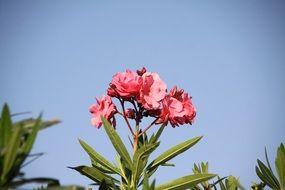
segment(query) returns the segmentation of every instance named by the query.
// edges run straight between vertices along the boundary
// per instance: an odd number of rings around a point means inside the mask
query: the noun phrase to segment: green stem
[[[130,131],[133,136],[135,135],[128,120],[128,119],[125,115],[125,108],[123,100],[119,99],[120,102],[122,107],[123,113],[123,117],[126,122],[128,127]]]
[[[139,127],[140,126],[136,125],[136,131],[134,135],[133,136],[133,155],[135,153],[138,148],[138,144],[139,134]]]
[[[138,138],[145,133],[146,133],[146,131],[152,127],[158,119],[157,117],[151,124],[147,127],[139,134],[138,133]]]

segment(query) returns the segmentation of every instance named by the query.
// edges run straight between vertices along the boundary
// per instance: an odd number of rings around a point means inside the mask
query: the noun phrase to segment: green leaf
[[[147,162],[146,158],[148,158],[149,154],[158,147],[159,143],[155,143],[151,144],[148,144],[144,146],[141,147],[135,151],[133,158],[133,166],[132,170],[133,176],[133,181],[134,181],[136,185],[138,181],[141,174],[142,174],[143,170],[144,169]]]
[[[23,146],[23,153],[26,155],[28,155],[30,152],[32,148],[36,138],[39,130],[42,123],[41,119],[42,115],[40,115],[35,122],[31,132],[28,137]]]
[[[272,171],[268,157],[267,150],[265,146],[265,156],[267,165],[271,173],[273,173],[273,171]]]
[[[263,190],[265,186],[266,185],[262,182],[258,184],[257,183],[253,183],[252,187],[251,185],[251,190]]]
[[[29,119],[24,119],[14,123],[15,125],[19,125],[24,127],[25,131],[29,131],[28,132],[32,131],[32,130],[34,126],[37,121],[38,117],[37,119],[31,118],[27,118]],[[57,124],[61,122],[61,121],[57,119],[53,119],[53,120],[42,121],[41,124],[40,129],[44,129]]]
[[[110,190],[119,189],[114,186],[111,186],[106,183],[105,180],[103,180],[100,185],[98,190]]]
[[[98,153],[91,147],[86,143],[82,140],[79,139],[79,141],[84,150],[86,151],[91,158],[93,160],[98,163],[104,167],[105,167],[114,173],[120,174],[120,172],[118,168],[117,168],[113,165],[111,163]]]
[[[122,185],[126,185],[129,184],[131,176],[131,172],[127,167],[126,169],[126,165],[123,159],[118,155],[117,154],[116,158],[118,165],[119,171],[120,169],[120,173],[122,184]]]
[[[157,142],[163,131],[165,127],[165,126],[166,125],[162,124],[156,134],[152,136],[151,137],[149,142],[152,143]]]
[[[150,164],[147,168],[149,172],[148,172],[149,174],[156,170],[158,166],[163,164],[167,162],[178,155],[184,152],[190,148],[198,142],[202,137],[197,137],[190,139],[173,147],[169,149],[160,155],[153,161]]]
[[[127,167],[131,169],[132,163],[130,156],[126,148],[121,139],[115,130],[107,120],[103,117],[101,117],[102,122],[106,132],[110,139],[114,147],[122,159],[126,162],[128,166]]]
[[[273,187],[270,181],[267,177],[267,176],[264,175],[256,165],[256,168],[255,168],[257,176],[259,177],[261,181],[262,181],[271,188],[273,188]]]
[[[204,163],[203,161],[201,164],[203,174],[204,173],[208,173],[208,162]]]
[[[259,160],[257,160],[259,168],[261,172],[266,179],[267,183],[268,182],[267,186],[268,185],[274,189],[279,189],[280,185],[278,181],[274,175],[274,174],[270,172],[269,168],[266,167],[265,164],[264,164]]]
[[[194,163],[194,168],[192,170],[194,174],[198,174],[201,173],[201,169],[199,163],[198,165]]]
[[[8,105],[5,103],[3,107],[1,116],[0,125],[0,148],[5,146],[8,142],[10,138],[10,135],[12,131],[12,124],[11,117]]]
[[[0,182],[1,181],[5,181],[6,177],[6,176],[10,171],[15,162],[19,148],[20,144],[21,133],[22,129],[21,127],[17,127],[19,128],[15,128],[15,129],[12,134],[12,135],[9,140],[7,146],[7,148],[4,155],[3,164],[3,169]]]
[[[171,167],[175,167],[175,164],[169,163],[163,163],[165,164],[161,164],[161,166]]]
[[[73,185],[71,186],[62,186],[48,187],[43,190],[85,190],[85,188],[83,187]]]
[[[221,190],[227,190],[222,180],[225,178],[225,177],[221,179],[221,178],[218,177],[218,179],[220,187]]]
[[[60,184],[58,179],[50,178],[36,177],[38,178],[29,178],[27,179],[25,178],[14,181],[9,184],[10,186],[11,187],[17,188],[16,187],[30,183],[47,184],[50,186],[59,186]]]
[[[151,184],[150,186],[150,190],[155,190],[155,186],[156,180],[154,179]]]
[[[77,171],[83,175],[89,178],[95,182],[99,184],[101,184],[102,181],[105,180],[106,184],[111,185],[115,182],[119,182],[118,180],[110,176],[103,173],[97,169],[93,167],[84,166],[80,166],[76,167],[68,167]]]
[[[226,179],[227,184],[227,188],[230,190],[236,190],[238,189],[245,190],[242,186],[237,178],[233,176],[229,176],[227,180]]]
[[[145,170],[143,176],[144,176],[143,181],[143,185],[142,190],[155,190],[155,181],[154,179],[150,185],[149,182],[149,177],[147,173],[146,172]]]
[[[206,181],[216,176],[215,174],[193,174],[195,175],[190,175],[179,178],[164,184],[160,185],[159,186],[154,189],[156,190],[185,190],[185,189],[194,187],[198,184],[202,182]]]
[[[30,132],[26,134],[23,131],[24,131],[23,127],[25,126],[21,126],[15,125],[14,129],[15,128],[19,128],[19,127],[23,129],[22,131],[21,134],[21,147],[18,148],[18,153],[17,158],[11,169],[11,173],[14,173],[15,175],[16,176],[20,169],[20,168],[24,166],[22,165],[26,159],[30,152],[34,143],[39,130],[41,125],[41,114],[34,123],[34,125]],[[26,137],[26,139],[23,138],[24,134]],[[25,165],[29,163],[29,162],[25,164]],[[32,159],[31,161],[33,161]]]
[[[201,162],[201,164],[194,164],[194,168],[192,170],[194,174],[207,174],[208,172],[208,162],[204,163],[205,162]],[[207,188],[209,185],[207,181],[206,182],[202,182],[201,185],[205,188]]]
[[[102,172],[106,174],[114,174],[114,172],[103,166],[97,162],[95,162],[92,158],[91,161],[92,166],[96,168]]]
[[[105,180],[103,180],[100,185],[98,190],[107,190],[108,188],[107,184],[106,184]]]
[[[142,190],[150,190],[149,187],[149,179],[148,174],[144,171],[143,185]]]
[[[285,149],[283,144],[281,143],[279,147],[278,146],[277,154],[275,162],[276,169],[278,174],[281,187],[284,188],[285,184]]]

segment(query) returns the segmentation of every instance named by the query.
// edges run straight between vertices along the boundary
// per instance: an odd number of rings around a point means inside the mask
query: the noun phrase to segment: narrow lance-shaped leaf
[[[158,167],[158,166],[167,162],[178,155],[184,152],[190,148],[198,142],[202,137],[197,137],[190,139],[173,147],[169,149],[160,155],[147,167],[149,172],[150,173]]]
[[[37,119],[31,118],[27,118],[29,119],[24,119],[16,122],[13,124],[18,125],[19,125],[23,126],[25,130],[30,131],[32,130],[38,118]],[[43,121],[41,122],[40,129],[44,129],[57,124],[60,123],[60,120],[56,119],[51,119],[53,120],[49,120]]]
[[[218,177],[218,179],[220,187],[221,190],[227,190],[222,180]],[[222,177],[222,179],[223,179],[223,178]]]
[[[4,146],[8,143],[10,136],[10,135],[12,131],[12,124],[11,117],[8,105],[5,103],[3,107],[1,116],[0,125],[0,148]]]
[[[144,170],[144,173],[143,178],[144,176],[143,181],[143,185],[142,190],[150,190],[149,187],[149,179],[148,175]]]
[[[227,181],[227,185],[229,190],[235,190],[239,189],[241,190],[245,190],[241,185],[239,181],[236,177],[232,176],[230,176],[225,180]]]
[[[109,189],[107,184],[106,184],[105,180],[102,180],[101,184],[100,185],[98,190],[108,190]]]
[[[43,183],[53,186],[59,186],[60,184],[59,180],[54,178],[50,178],[36,177],[38,178],[34,178],[22,179],[16,180],[10,183],[10,187],[12,187],[16,188],[16,187],[30,183]]]
[[[94,161],[92,158],[90,158],[92,166],[96,168],[102,172],[106,174],[114,174],[114,172],[105,167],[99,163]]]
[[[151,183],[150,185],[149,181],[149,177],[147,173],[146,172],[145,170],[143,176],[144,177],[142,182],[143,186],[142,185],[142,190],[155,190],[155,178]]]
[[[276,169],[279,177],[281,187],[284,188],[285,184],[285,149],[283,144],[281,143],[277,151],[277,154],[275,162]]]
[[[272,171],[268,157],[267,150],[265,146],[265,155],[266,161],[268,168],[269,169],[271,173],[273,173],[273,169]]]
[[[148,144],[142,147],[137,150],[136,151],[133,157],[133,165],[132,172],[133,178],[135,182],[136,185],[139,178],[139,177],[143,171],[143,170],[145,166],[143,162],[144,162],[144,158],[148,157],[151,152],[159,145],[159,143],[155,143],[153,144]]]
[[[193,175],[185,176],[174,180],[164,184],[160,185],[159,186],[154,189],[156,190],[183,190],[194,187],[198,184],[202,182],[206,181],[216,176],[215,174],[195,174]]]
[[[42,118],[42,113],[37,119],[35,122],[31,132],[25,144],[23,151],[28,154],[31,150],[34,143],[39,130],[42,123],[41,116]]]
[[[272,183],[268,177],[263,174],[257,166],[255,167],[257,168],[255,168],[257,176],[267,185],[271,188],[273,188]]]
[[[163,163],[165,164],[161,164],[161,166],[174,167],[175,167],[175,164],[169,163]]]
[[[102,156],[98,153],[86,143],[82,140],[79,139],[79,141],[81,145],[91,158],[91,159],[105,167],[110,170],[114,173],[120,174],[119,170],[107,160]]]
[[[132,162],[129,154],[126,148],[121,139],[115,130],[107,120],[103,117],[101,117],[102,122],[106,132],[110,139],[114,147],[122,159],[127,163],[129,168],[131,169]]]
[[[272,187],[272,188],[277,189],[280,187],[278,180],[276,178],[273,173],[270,172],[269,168],[266,167],[265,164],[263,164],[259,159],[258,161],[258,165],[264,177],[266,177],[266,178],[269,182]]]
[[[64,186],[58,185],[60,186],[53,186],[45,188],[44,190],[86,190],[86,188],[79,186],[74,185],[68,186]]]
[[[218,176],[218,180],[211,184],[210,183],[210,187],[212,187],[216,190],[217,189],[216,185],[221,182],[223,181],[221,180],[223,180],[228,177],[219,178]],[[221,188],[221,190],[222,190],[222,189]]]
[[[150,144],[151,143],[157,142],[163,131],[165,127],[165,126],[166,125],[162,124],[159,129],[155,135],[151,136],[150,140]]]
[[[83,166],[80,166],[76,167],[68,167],[75,170],[79,172],[83,175],[89,178],[95,182],[97,182],[99,185],[104,179],[107,184],[112,184],[114,182],[119,182],[118,180],[110,176],[103,173],[97,169],[93,167]]]
[[[16,160],[18,151],[19,150],[20,142],[20,138],[22,129],[20,126],[19,128],[15,128],[15,129],[12,134],[11,138],[10,138],[8,143],[7,146],[6,152],[4,156],[3,167],[3,169],[1,177],[1,181],[4,181],[6,177],[5,177],[14,164],[15,160]]]
[[[150,190],[155,190],[156,179],[155,181],[155,179],[151,182],[150,186]]]
[[[24,154],[22,159],[21,160],[20,159],[18,164],[21,165],[29,154],[32,148],[37,136],[39,130],[42,122],[41,119],[42,115],[41,115],[37,118],[36,122],[35,122],[31,132],[28,137],[25,143],[24,142],[22,153]]]

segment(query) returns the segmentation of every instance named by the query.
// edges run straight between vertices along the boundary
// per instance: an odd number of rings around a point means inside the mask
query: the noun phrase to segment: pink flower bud
[[[125,110],[124,114],[127,118],[134,119],[135,119],[135,110],[130,108],[129,108]]]
[[[145,72],[146,74],[146,68],[144,66],[141,70],[137,70],[137,74],[140,76],[142,76]]]
[[[143,116],[148,117],[148,116],[152,117],[156,117],[160,115],[161,110],[159,109],[155,109],[153,110],[146,110],[143,114]]]

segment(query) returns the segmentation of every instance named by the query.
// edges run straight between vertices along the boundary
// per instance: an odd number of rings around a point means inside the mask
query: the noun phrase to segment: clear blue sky
[[[113,162],[114,152],[103,130],[98,130],[91,126],[88,108],[95,100],[94,98],[104,94],[113,74],[128,68],[134,70],[143,66],[159,74],[169,87],[177,85],[190,93],[198,112],[194,126],[183,126],[174,129],[169,126],[163,135],[161,146],[156,152],[156,156],[170,146],[201,134],[205,137],[195,147],[174,160],[176,168],[160,169],[155,177],[159,183],[190,173],[194,162],[209,161],[210,171],[224,176],[232,174],[239,177],[244,186],[249,187],[252,181],[256,181],[255,166],[257,157],[264,160],[264,147],[267,146],[271,162],[275,157],[275,151],[280,142],[285,141],[284,119],[285,99],[285,5],[284,1],[138,1],[53,1],[8,1],[0,0],[0,103],[9,102],[12,112],[32,111],[30,115],[35,117],[43,110],[45,119],[58,118],[62,120],[62,124],[41,132],[32,152],[46,152],[44,156],[24,169],[28,177],[39,176],[60,178],[62,184],[72,184],[87,185],[91,181],[66,167],[90,163],[88,158],[76,139],[82,138]],[[123,122],[119,122],[118,131],[126,140],[127,130]]]

